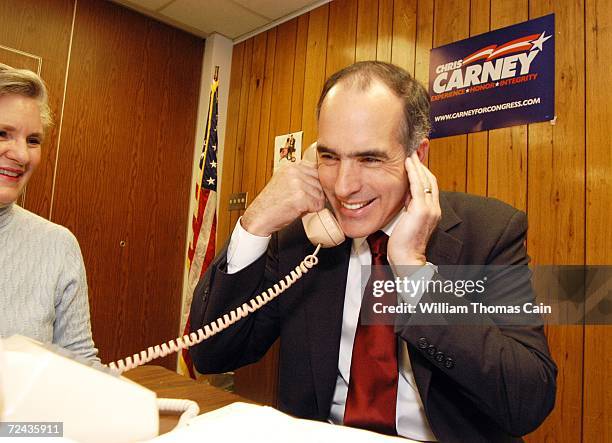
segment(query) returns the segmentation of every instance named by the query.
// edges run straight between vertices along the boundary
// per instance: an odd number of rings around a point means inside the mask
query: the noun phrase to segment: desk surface
[[[145,365],[122,374],[127,378],[155,392],[159,398],[174,398],[194,400],[200,406],[200,413],[208,412],[238,401],[253,403],[245,398],[209,385],[204,382],[199,382],[178,374],[160,366]],[[173,428],[178,422],[178,416],[170,415],[160,415],[160,434],[167,432]]]
[[[127,378],[155,392],[159,398],[180,398],[194,400],[200,405],[200,413],[208,412],[238,401],[250,403],[255,403],[242,397],[211,386],[203,382],[198,382],[159,366],[147,365],[135,369],[122,374]],[[358,430],[346,428],[345,433],[337,435],[345,437],[331,441],[388,442],[395,441],[418,443],[408,439],[397,439],[368,432],[364,434],[351,434]],[[178,416],[166,415],[161,415],[159,434],[163,434],[173,429],[178,422]],[[326,426],[320,422],[317,427]]]

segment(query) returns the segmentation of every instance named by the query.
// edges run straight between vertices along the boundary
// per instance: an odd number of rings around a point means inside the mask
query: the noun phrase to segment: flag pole
[[[216,234],[217,181],[218,177],[216,172],[217,164],[217,158],[216,153],[218,141],[217,134],[218,108],[218,78],[219,66],[215,66],[214,75],[209,98],[209,107],[206,124],[204,143],[200,159],[198,180],[196,184],[195,203],[195,210],[191,225],[191,239],[188,249],[186,264],[188,268],[188,279],[187,294],[184,304],[183,312],[188,312],[195,286],[214,258]],[[197,377],[197,373],[187,349],[183,349],[178,360],[178,372],[184,374],[188,374],[193,378]],[[183,329],[185,335],[190,332],[189,316]]]

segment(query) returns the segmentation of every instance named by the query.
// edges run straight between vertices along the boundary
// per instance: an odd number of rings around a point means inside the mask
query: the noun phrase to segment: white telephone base
[[[131,442],[151,439],[158,435],[159,419],[156,394],[125,378],[110,375],[63,357],[48,350],[32,339],[20,336],[14,336],[0,341],[4,352],[0,354],[0,422],[63,422],[63,436],[79,442]]]
[[[409,439],[387,436],[363,430],[320,422],[294,418],[270,407],[237,402],[211,412],[206,413],[192,419],[185,426],[153,439],[151,443],[179,443],[200,441],[205,442],[248,443],[336,443],[340,442],[363,443],[417,443]]]

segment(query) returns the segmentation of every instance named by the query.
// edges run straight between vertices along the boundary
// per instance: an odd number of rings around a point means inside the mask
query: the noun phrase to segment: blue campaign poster
[[[429,91],[431,102],[430,116],[432,124],[431,138],[436,138],[554,119],[554,48],[555,44],[554,29],[554,14],[546,16],[453,43],[431,50],[429,77]]]

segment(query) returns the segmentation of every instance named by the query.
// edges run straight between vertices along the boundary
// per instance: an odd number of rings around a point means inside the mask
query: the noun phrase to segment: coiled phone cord
[[[179,399],[157,398],[158,411],[166,413],[170,412],[181,413],[178,423],[175,428],[181,427],[187,424],[190,420],[198,415],[200,411],[198,404],[195,401],[183,399]]]
[[[151,361],[188,348],[200,343],[256,311],[290,287],[312,268],[318,264],[318,259],[317,255],[321,247],[319,244],[313,253],[305,257],[303,261],[279,282],[259,295],[200,329],[167,342],[147,349],[121,360],[113,362],[108,365],[114,372],[119,374],[147,363]]]

